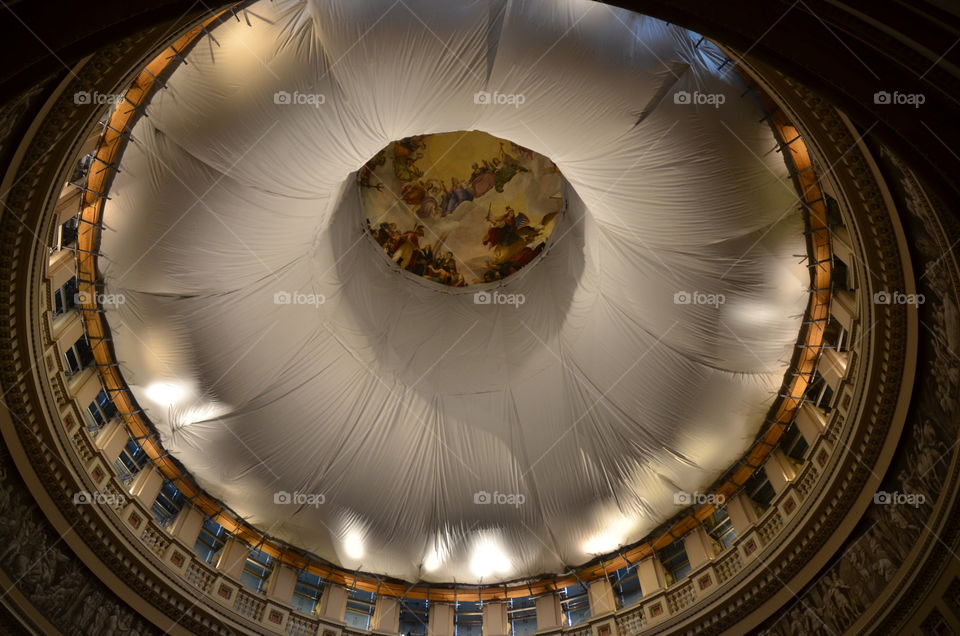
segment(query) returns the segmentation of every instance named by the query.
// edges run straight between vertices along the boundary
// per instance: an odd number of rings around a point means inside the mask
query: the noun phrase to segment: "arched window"
[[[721,550],[730,547],[736,538],[736,531],[731,520],[723,508],[716,508],[712,514],[703,521],[705,527],[709,536],[720,546]]]
[[[401,599],[400,603],[399,624],[399,634],[402,636],[425,636],[426,634],[429,617],[429,601],[425,599]]]
[[[454,617],[454,628],[455,636],[482,636],[482,625],[483,621],[482,610],[482,604],[478,601],[459,601],[455,604]]]
[[[323,579],[318,575],[303,571],[298,574],[292,601],[294,608],[303,613],[312,615],[315,612],[323,591]]]
[[[681,537],[661,550],[657,551],[657,555],[662,565],[670,580],[669,583],[673,583],[681,580],[691,573],[691,568],[685,547],[683,538]]]
[[[574,626],[586,621],[590,618],[590,611],[588,594],[586,586],[582,584],[578,584],[561,589],[560,593],[561,599],[561,606],[567,626]]]
[[[628,607],[634,605],[642,599],[643,595],[640,585],[636,564],[633,564],[616,571],[611,578],[611,583],[617,598],[618,606],[620,608]]]
[[[263,592],[268,578],[274,566],[274,558],[258,549],[255,548],[250,550],[246,559],[243,570],[240,577],[241,582],[248,588],[256,592]]]
[[[375,597],[375,593],[354,589],[348,589],[348,596],[347,607],[344,620],[347,625],[360,629],[366,630],[369,629],[372,616],[374,612]]]
[[[508,602],[508,620],[510,624],[511,636],[528,636],[535,633],[537,629],[536,607],[535,598],[531,597],[511,598]]]
[[[194,550],[206,563],[211,564],[226,542],[226,531],[221,525],[208,518],[204,522],[194,546]]]

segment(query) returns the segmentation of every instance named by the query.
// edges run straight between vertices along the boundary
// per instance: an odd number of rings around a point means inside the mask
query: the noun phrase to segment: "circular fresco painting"
[[[478,131],[462,131],[411,137],[390,143],[358,171],[358,182],[367,231],[396,266],[434,282],[458,287],[501,280],[527,266],[544,250],[563,209],[563,179],[557,167],[545,157],[516,144]]]

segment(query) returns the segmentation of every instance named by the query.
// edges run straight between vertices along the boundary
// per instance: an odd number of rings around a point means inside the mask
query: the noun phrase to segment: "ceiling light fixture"
[[[162,382],[155,382],[146,387],[145,392],[146,397],[155,403],[166,406],[174,406],[185,398],[188,393],[186,386],[180,382],[160,381]]]

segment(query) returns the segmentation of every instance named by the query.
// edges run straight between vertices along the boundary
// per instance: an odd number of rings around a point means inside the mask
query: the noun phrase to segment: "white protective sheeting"
[[[168,448],[210,492],[262,530],[344,566],[415,580],[491,582],[562,570],[641,537],[678,510],[673,493],[706,487],[746,449],[763,421],[783,378],[806,302],[802,223],[784,165],[759,107],[715,48],[695,34],[644,16],[581,0],[276,1],[256,4],[199,43],[138,123],[107,203],[102,266],[109,292],[123,294],[125,303],[107,311],[125,376]],[[543,259],[504,282],[502,292],[525,294],[523,306],[475,305],[471,289],[442,292],[397,273],[363,231],[355,171],[388,142],[415,134],[473,129],[514,141],[554,160],[567,180],[568,208]],[[275,492],[324,495],[323,505],[275,504]],[[274,304],[276,292],[323,295],[323,305]],[[476,103],[479,90],[523,95],[523,105]],[[724,295],[723,305],[675,303],[677,292]],[[721,94],[725,103],[685,103],[684,90],[697,102]],[[486,504],[480,493],[521,496]]]

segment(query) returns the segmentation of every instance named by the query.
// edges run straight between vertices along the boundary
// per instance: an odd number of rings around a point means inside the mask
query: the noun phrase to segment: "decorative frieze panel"
[[[669,610],[671,614],[675,614],[690,606],[695,602],[696,598],[694,590],[690,580],[686,579],[669,590],[666,595],[666,599]]]
[[[243,589],[239,589],[236,594],[236,598],[233,609],[242,615],[255,621],[259,622],[263,619],[266,603],[263,599],[257,597]]]
[[[762,541],[763,545],[769,545],[775,538],[783,527],[783,517],[778,509],[774,508],[762,519],[757,529],[757,533]]]
[[[148,523],[144,529],[140,537],[144,544],[154,552],[157,556],[162,558],[169,544],[169,540],[163,531],[155,527],[152,523]]]
[[[738,550],[735,548],[728,551],[715,562],[714,569],[717,575],[718,583],[722,584],[731,578],[743,568],[743,561]]]
[[[617,617],[616,622],[618,633],[622,636],[633,636],[640,633],[645,626],[645,621],[643,611],[639,608],[635,611],[623,614]]]
[[[200,564],[198,561],[192,561],[189,565],[185,573],[184,577],[188,583],[205,593],[209,593],[216,578],[216,574]]]
[[[286,633],[290,636],[317,636],[318,632],[318,624],[314,621],[312,621],[295,614],[290,614],[287,623]]]

